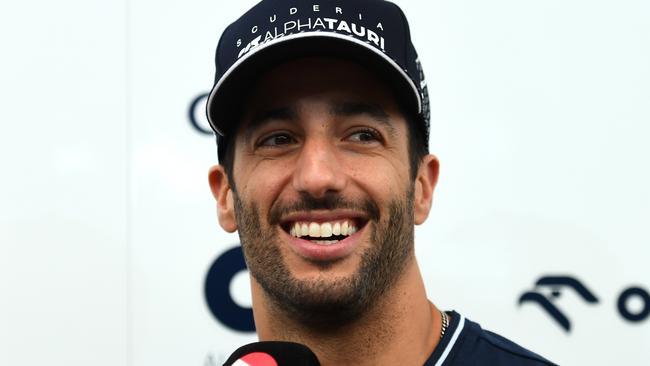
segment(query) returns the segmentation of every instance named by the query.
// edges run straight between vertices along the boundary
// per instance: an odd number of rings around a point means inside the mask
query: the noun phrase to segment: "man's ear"
[[[237,225],[235,217],[233,195],[233,191],[230,186],[227,175],[222,165],[216,165],[209,169],[209,184],[213,195],[217,204],[217,212],[219,223],[224,230],[231,233],[237,230]]]
[[[429,154],[423,158],[419,166],[417,175],[415,181],[414,217],[415,224],[420,225],[426,220],[430,211],[432,204],[433,193],[437,183],[439,171],[439,160],[433,155]]]

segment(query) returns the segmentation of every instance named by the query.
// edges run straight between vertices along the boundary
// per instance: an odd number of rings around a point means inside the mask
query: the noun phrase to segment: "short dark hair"
[[[410,177],[413,182],[416,178],[420,162],[429,152],[427,137],[428,136],[424,130],[426,124],[422,121],[420,116],[402,112],[407,122],[407,127],[408,133],[407,137],[408,141],[408,149],[410,168]],[[224,168],[226,172],[230,186],[236,192],[233,175],[234,155],[235,152],[233,140],[233,135],[227,136],[219,136],[217,139],[219,154],[219,162]],[[399,109],[403,111],[404,107]]]

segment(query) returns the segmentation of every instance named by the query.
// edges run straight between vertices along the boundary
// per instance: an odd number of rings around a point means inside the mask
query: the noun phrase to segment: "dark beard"
[[[265,231],[261,229],[259,209],[255,202],[246,205],[235,195],[235,208],[240,238],[247,265],[251,274],[264,290],[274,307],[291,319],[310,328],[323,331],[334,330],[357,319],[369,309],[395,282],[401,275],[413,253],[413,190],[411,188],[402,200],[395,200],[390,203],[387,216],[381,223],[379,219],[379,209],[372,201],[365,201],[360,204],[346,201],[336,194],[329,194],[321,199],[315,199],[310,196],[303,196],[303,200],[291,206],[273,207],[269,214],[269,229]],[[299,280],[292,276],[283,259],[279,246],[282,245],[275,234],[275,228],[284,213],[300,210],[334,209],[343,208],[363,210],[368,215],[371,234],[371,246],[362,254],[359,270],[354,274],[345,278],[329,281],[325,273],[322,278],[307,281]],[[324,270],[337,262],[313,262]]]

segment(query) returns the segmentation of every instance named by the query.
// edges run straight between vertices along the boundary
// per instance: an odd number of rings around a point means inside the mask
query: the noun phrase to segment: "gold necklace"
[[[440,311],[441,317],[441,323],[442,321],[441,327],[441,331],[440,338],[442,339],[448,327],[449,323],[449,318],[445,311]]]

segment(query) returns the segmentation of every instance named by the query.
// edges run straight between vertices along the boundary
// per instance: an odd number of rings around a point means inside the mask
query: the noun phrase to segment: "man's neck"
[[[424,286],[417,262],[413,260],[391,289],[365,313],[353,322],[336,329],[325,332],[311,329],[276,311],[269,304],[258,284],[253,280],[253,304],[256,326],[260,340],[278,340],[298,342],[306,345],[315,352],[323,366],[348,364],[361,365],[422,365],[434,349],[440,339],[441,319],[439,311],[427,300]]]

